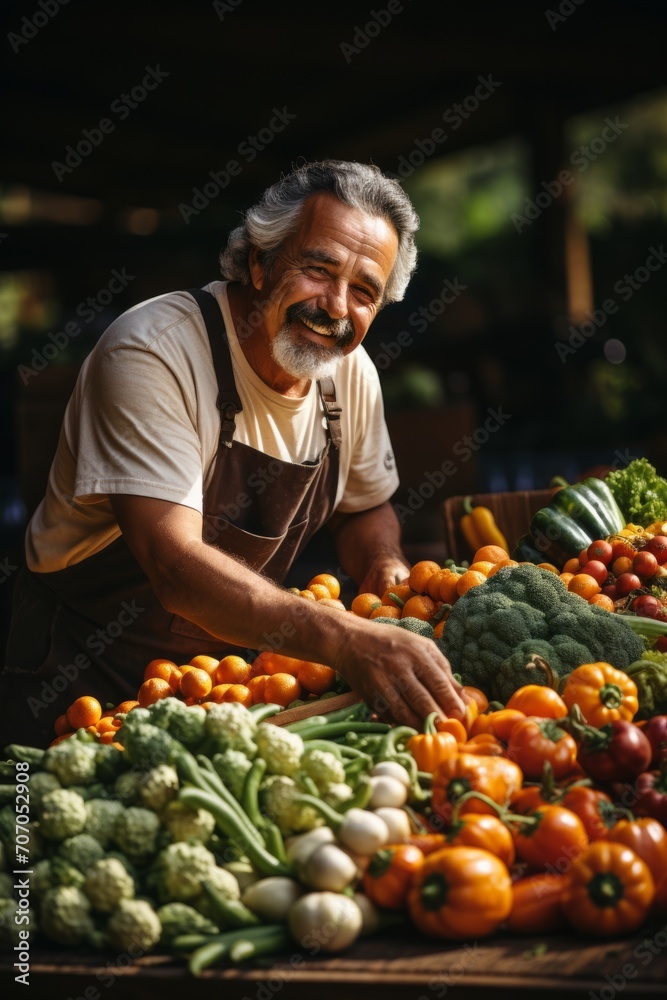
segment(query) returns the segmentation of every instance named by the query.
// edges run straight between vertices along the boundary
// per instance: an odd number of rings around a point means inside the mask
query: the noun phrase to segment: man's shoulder
[[[158,295],[142,301],[131,307],[116,318],[105,331],[98,342],[98,353],[124,348],[151,350],[159,350],[160,344],[169,340],[171,334],[177,335],[184,325],[200,325],[192,319],[201,315],[197,303],[185,290],[177,290]]]

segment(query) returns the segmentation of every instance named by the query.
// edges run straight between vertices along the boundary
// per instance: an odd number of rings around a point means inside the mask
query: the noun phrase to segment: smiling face
[[[330,194],[317,194],[304,203],[298,229],[285,243],[268,272],[259,262],[255,251],[251,252],[250,269],[256,307],[260,301],[262,320],[243,343],[247,356],[264,381],[281,391],[302,387],[311,379],[331,374],[341,359],[355,349],[363,340],[383,301],[384,290],[396,257],[398,238],[393,226],[386,220],[349,207]]]

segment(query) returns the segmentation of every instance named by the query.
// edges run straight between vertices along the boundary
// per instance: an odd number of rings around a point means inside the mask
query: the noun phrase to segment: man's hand
[[[465,716],[465,702],[462,696],[462,686],[453,678],[450,665],[433,641],[417,634],[379,623],[367,622],[362,642],[356,632],[344,649],[338,662],[333,664],[349,683],[364,699],[373,711],[390,716],[395,722],[421,729],[425,718],[433,712],[463,720]]]
[[[343,569],[358,585],[360,593],[373,593],[381,596],[387,588],[406,579],[410,571],[410,566],[401,548],[400,539],[400,526],[392,505],[388,502],[370,510],[351,514],[335,514],[329,524],[334,536],[340,561]]]
[[[381,597],[386,589],[406,581],[411,568],[402,560],[390,557],[386,557],[377,560],[371,567],[368,573],[359,586],[359,593],[372,593]]]

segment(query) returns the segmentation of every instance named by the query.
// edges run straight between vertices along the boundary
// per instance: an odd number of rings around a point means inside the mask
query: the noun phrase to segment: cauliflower
[[[42,768],[46,771],[54,774],[63,787],[68,787],[72,785],[91,785],[96,779],[96,745],[80,741],[74,736],[46,749],[42,763]]]
[[[215,830],[216,823],[212,814],[206,809],[200,808],[194,809],[179,801],[171,801],[161,814],[162,822],[174,841],[182,841],[197,840],[204,844],[209,842]]]
[[[255,740],[258,727],[253,715],[239,702],[213,704],[207,712],[205,726],[207,736],[217,751],[223,752],[228,749],[232,749],[240,751],[252,759],[257,755],[257,748]]]
[[[216,866],[215,856],[201,843],[180,841],[169,845],[159,852],[152,868],[149,881],[157,893],[158,899],[164,903],[174,901],[188,902],[198,896],[202,890],[202,882],[210,877],[212,871]]]
[[[205,881],[221,895],[231,900],[238,900],[241,896],[240,884],[234,874],[227,869],[216,865],[209,873]],[[216,907],[208,892],[203,887],[201,892],[191,900],[192,906],[203,915],[213,921],[219,919],[216,911]]]
[[[80,870],[63,858],[55,856],[56,857],[41,859],[35,863],[30,880],[31,897],[39,901],[47,891],[58,886],[72,886],[78,888],[82,888],[84,881],[84,875]]]
[[[141,776],[138,792],[141,805],[158,812],[164,807],[176,796],[179,786],[178,774],[173,766],[169,764],[161,764]]]
[[[30,805],[31,813],[36,812],[40,805],[42,799],[45,794],[61,786],[59,781],[55,774],[45,771],[39,771],[30,776]]]
[[[205,723],[207,714],[205,709],[198,705],[187,706],[184,702],[177,698],[162,698],[149,707],[149,721],[154,725],[166,730],[172,737],[188,749],[195,752],[204,739],[206,734]]]
[[[315,749],[306,749],[302,755],[299,768],[306,773],[315,783],[320,791],[325,791],[331,784],[344,783],[346,776],[342,761],[333,753],[325,750]]]
[[[300,766],[300,760],[304,750],[304,743],[301,736],[286,729],[267,722],[263,722],[257,726],[257,754],[266,761],[269,774],[292,776]]]
[[[132,764],[143,770],[149,770],[161,764],[170,763],[179,749],[179,745],[170,735],[167,731],[149,723],[143,723],[131,725],[125,724],[117,731],[116,738],[123,746],[125,758]]]
[[[252,765],[252,762],[245,753],[239,750],[228,749],[223,752],[214,754],[212,758],[213,766],[223,782],[237,800],[242,798],[243,790],[246,776]]]
[[[118,752],[118,748],[108,744],[97,744],[95,748],[96,762],[96,775],[98,780],[101,784],[100,787],[105,788],[113,784],[114,780],[126,769],[127,763],[124,754]]]
[[[49,840],[62,840],[80,833],[84,830],[86,821],[86,808],[85,803],[81,796],[66,788],[57,788],[45,794],[41,802],[38,815],[40,834]]]
[[[265,812],[278,826],[283,835],[288,835],[309,830],[324,824],[322,817],[310,806],[293,801],[299,796],[303,794],[301,790],[292,778],[282,775],[269,775],[260,786],[260,801]]]
[[[160,906],[156,912],[162,927],[162,935],[159,943],[170,949],[175,938],[187,934],[217,934],[220,930],[217,924],[205,916],[192,906],[183,902],[175,901]]]
[[[94,928],[90,912],[91,908],[90,901],[80,889],[74,886],[58,886],[46,891],[41,901],[39,923],[40,928],[49,939],[59,944],[76,946],[85,943]]]
[[[157,815],[151,810],[140,807],[130,806],[119,814],[114,824],[113,831],[113,840],[117,847],[127,855],[131,861],[138,863],[148,859],[157,849],[157,840],[160,829],[160,821]]]
[[[98,840],[87,832],[82,832],[64,840],[57,846],[56,855],[65,860],[85,874],[88,868],[103,856],[104,851]]]
[[[347,802],[354,794],[353,789],[346,782],[341,782],[328,785],[322,796],[324,801],[335,809]]]
[[[114,825],[117,818],[124,811],[124,806],[120,801],[113,799],[101,799],[96,798],[86,801],[86,824],[85,829],[86,833],[94,837],[104,849],[111,843]]]
[[[136,884],[119,859],[112,857],[104,857],[94,863],[86,875],[83,890],[95,910],[108,913],[113,911],[122,900],[134,898]]]
[[[114,786],[114,794],[124,806],[134,805],[139,803],[139,792],[141,784],[141,774],[136,771],[127,771],[117,777]]]
[[[15,899],[0,898],[0,952],[12,952],[16,954],[14,950],[24,943],[19,936],[19,931],[35,927],[35,921],[28,910],[28,923],[17,924],[17,904]]]
[[[162,931],[160,921],[155,911],[148,901],[141,899],[123,899],[112,913],[106,925],[106,933],[111,946],[121,953],[128,953],[133,956],[151,951],[160,939]]]

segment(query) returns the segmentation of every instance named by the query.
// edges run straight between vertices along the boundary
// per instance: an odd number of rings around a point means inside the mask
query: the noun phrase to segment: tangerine
[[[335,599],[339,598],[341,590],[340,583],[336,577],[329,573],[319,573],[308,583],[308,589],[312,589],[313,585],[323,585],[328,591],[331,598]]]
[[[350,607],[350,611],[360,617],[368,619],[371,612],[376,608],[381,606],[382,602],[378,595],[366,592],[356,595],[352,601]]]
[[[191,669],[184,673],[180,682],[180,692],[186,698],[191,697],[197,700],[205,698],[210,692],[213,685],[211,676],[205,669],[198,667],[191,667]]]
[[[163,698],[173,696],[173,693],[169,682],[161,678],[149,678],[143,682],[138,691],[137,696],[138,703],[142,707],[146,707]]]
[[[429,580],[435,574],[440,572],[441,568],[439,564],[432,560],[420,560],[412,566],[408,578],[408,583],[411,589],[417,594],[426,594]]]
[[[474,554],[473,562],[484,561],[488,561],[495,563],[502,560],[507,559],[509,555],[508,551],[501,546],[493,544],[488,544],[480,547]]]
[[[251,666],[243,657],[236,655],[227,655],[218,662],[213,677],[213,681],[216,685],[224,683],[239,684],[244,684],[249,679],[251,672]]]
[[[70,705],[65,714],[67,722],[72,730],[96,725],[102,716],[102,708],[101,704],[95,697],[86,695],[78,698]]]
[[[320,695],[331,690],[336,680],[336,671],[326,664],[303,660],[297,675],[298,680],[302,686],[308,693]]]
[[[275,704],[285,707],[291,702],[299,698],[301,694],[302,688],[298,678],[290,673],[283,673],[279,672],[272,675],[267,679],[264,690],[265,698],[266,703]]]

